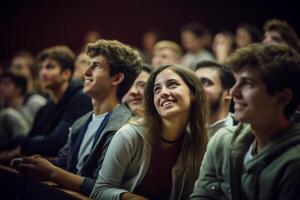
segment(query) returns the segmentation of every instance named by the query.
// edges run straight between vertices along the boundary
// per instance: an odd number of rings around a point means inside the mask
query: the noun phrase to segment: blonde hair
[[[154,47],[154,51],[162,50],[164,49],[168,49],[172,51],[173,53],[174,51],[174,53],[177,58],[181,58],[182,54],[182,51],[180,46],[176,43],[172,41],[164,40],[157,42]]]

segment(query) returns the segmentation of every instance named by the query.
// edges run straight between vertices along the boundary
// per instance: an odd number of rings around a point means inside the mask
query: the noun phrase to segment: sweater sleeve
[[[91,103],[89,97],[82,93],[81,93],[72,98],[68,103],[61,119],[55,128],[50,134],[46,135],[42,135],[42,133],[37,133],[36,136],[29,138],[23,142],[21,146],[22,154],[28,155],[33,154],[40,154],[46,156],[56,156],[59,150],[66,142],[69,128],[75,120],[81,116],[86,113],[91,109],[90,105]]]
[[[298,161],[291,162],[285,169],[282,177],[278,185],[278,188],[275,190],[279,192],[279,200],[287,200],[300,199],[300,178],[299,180],[300,174],[300,160],[296,160]]]
[[[122,128],[114,135],[106,153],[102,167],[100,171],[93,190],[91,196],[91,198],[95,199],[118,200],[121,194],[128,191],[121,188],[123,179],[126,172],[127,167],[129,164],[134,153],[133,147],[124,135],[128,133],[128,131],[134,131],[133,129],[129,129],[126,126]]]
[[[225,129],[221,129],[221,131],[218,131],[210,140],[208,144],[206,153],[205,154],[201,165],[200,170],[199,176],[194,186],[194,190],[190,198],[194,200],[217,200],[226,199],[227,194],[225,192],[226,188],[228,193],[229,189],[229,183],[226,183],[226,176],[228,169],[229,162],[228,157],[229,143],[232,133]]]

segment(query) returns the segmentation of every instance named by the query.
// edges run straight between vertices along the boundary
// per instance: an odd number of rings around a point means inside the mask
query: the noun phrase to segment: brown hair
[[[258,70],[262,79],[266,86],[267,91],[269,95],[273,95],[277,92],[281,91],[286,88],[292,89],[293,95],[292,100],[285,108],[284,113],[287,118],[291,116],[296,109],[299,103],[300,99],[300,87],[299,83],[300,77],[300,55],[291,47],[285,44],[253,44],[246,47],[239,49],[230,56],[227,63],[235,73],[245,68],[254,68]]]
[[[298,37],[295,31],[294,30],[286,21],[278,19],[269,19],[265,24],[263,30],[264,28],[264,32],[270,31],[274,31],[279,33],[284,41],[289,45],[294,48],[295,48],[295,50],[299,51],[299,42]]]
[[[112,76],[118,73],[123,73],[125,78],[122,82],[118,87],[117,93],[117,97],[120,101],[130,88],[134,81],[140,73],[142,65],[142,60],[140,56],[137,51],[126,45],[116,40],[105,40],[101,39],[93,43],[89,43],[87,46],[87,52],[88,56],[92,58],[100,55],[104,56],[107,60],[109,65],[109,72],[111,76]]]
[[[189,115],[188,124],[190,131],[186,133],[185,139],[185,143],[182,149],[183,153],[184,165],[183,163],[184,168],[183,172],[193,178],[196,179],[198,176],[200,165],[206,150],[207,140],[206,122],[207,116],[207,111],[205,95],[203,90],[199,79],[189,70],[177,65],[166,65],[155,69],[150,76],[147,82],[145,90],[145,124],[147,128],[147,133],[151,135],[153,139],[153,146],[159,141],[159,136],[162,124],[161,118],[155,107],[154,102],[154,94],[153,89],[156,77],[159,73],[166,69],[170,69],[171,70],[180,76],[188,87],[195,98],[191,105],[191,111]]]

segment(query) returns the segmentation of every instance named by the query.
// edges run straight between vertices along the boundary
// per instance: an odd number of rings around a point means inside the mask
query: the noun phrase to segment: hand
[[[12,160],[11,164],[13,164],[17,162],[19,162],[15,167],[20,173],[31,177],[36,180],[43,181],[51,181],[54,176],[55,176],[56,168],[53,164],[46,159],[38,155],[34,155],[34,156],[27,157],[23,157],[21,161],[23,162],[21,162],[16,159]]]
[[[0,161],[3,161],[8,162],[12,159],[17,157],[21,155],[21,147],[19,146],[11,150],[5,151],[0,152]]]
[[[120,197],[121,200],[150,200],[142,196],[127,192],[123,193],[122,193]]]

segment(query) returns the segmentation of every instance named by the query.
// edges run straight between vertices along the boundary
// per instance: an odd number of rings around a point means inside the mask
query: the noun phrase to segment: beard
[[[213,99],[210,100],[209,107],[209,114],[210,116],[214,114],[218,111],[220,107],[223,94],[224,93],[220,92],[217,98]]]

